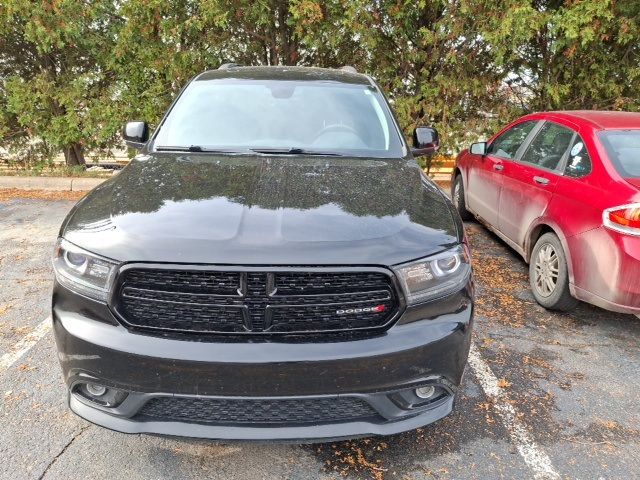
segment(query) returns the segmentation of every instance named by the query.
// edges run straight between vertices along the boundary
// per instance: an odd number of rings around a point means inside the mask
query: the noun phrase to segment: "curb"
[[[0,176],[0,189],[40,190],[59,191],[88,191],[107,180],[106,178],[88,178],[66,177],[32,177],[10,176]]]

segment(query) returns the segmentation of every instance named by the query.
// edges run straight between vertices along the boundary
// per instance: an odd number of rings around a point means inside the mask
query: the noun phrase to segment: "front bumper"
[[[69,404],[72,411],[83,418],[95,424],[123,433],[137,434],[141,433],[225,440],[294,442],[299,443],[348,439],[378,435],[391,435],[414,429],[436,421],[446,416],[452,411],[454,399],[450,396],[446,401],[427,411],[406,419],[383,423],[376,423],[365,421],[346,422],[296,426],[292,425],[273,427],[242,426],[234,425],[211,425],[188,422],[162,421],[152,421],[140,422],[126,417],[111,415],[86,404],[71,394]]]
[[[56,284],[54,290],[53,313],[54,331],[72,410],[89,421],[124,433],[148,433],[220,439],[302,441],[393,434],[423,426],[447,415],[452,409],[456,390],[461,380],[469,349],[473,312],[471,285],[444,300],[406,310],[398,323],[382,334],[364,339],[337,341],[303,341],[288,339],[248,342],[212,341],[190,341],[131,333],[117,322],[106,306],[78,296]],[[276,398],[284,399],[356,397],[368,403],[376,412],[376,416],[353,421],[265,424],[219,424],[187,420],[141,419],[137,412],[150,399],[169,397],[245,399]],[[88,381],[128,393],[128,397],[116,408],[101,406],[76,393],[77,386]],[[423,385],[437,385],[445,395],[431,403],[414,408],[406,408],[393,401],[398,392],[406,392]]]

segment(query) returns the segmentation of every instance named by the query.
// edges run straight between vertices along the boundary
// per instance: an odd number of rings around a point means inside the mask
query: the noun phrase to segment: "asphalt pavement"
[[[466,225],[474,255],[478,297],[473,350],[454,414],[433,425],[393,437],[309,445],[254,443],[225,443],[116,433],[88,423],[68,411],[63,383],[48,320],[52,275],[50,257],[60,223],[74,202],[24,199],[0,200],[0,420],[0,479],[58,479],[79,478],[104,479],[318,479],[322,478],[447,479],[541,478],[564,479],[640,479],[640,320],[634,316],[611,313],[582,303],[572,314],[553,314],[536,305],[528,289],[526,264],[496,237],[472,221]]]

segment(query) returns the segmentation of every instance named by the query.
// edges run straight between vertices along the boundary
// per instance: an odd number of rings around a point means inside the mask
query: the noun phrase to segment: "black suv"
[[[437,149],[437,132],[425,127],[416,129],[413,150],[408,148],[381,90],[371,78],[346,69],[228,66],[198,75],[184,88],[150,139],[146,123],[128,122],[123,135],[127,143],[142,150],[121,173],[93,190],[72,209],[61,228],[54,256],[53,324],[72,411],[90,421],[117,431],[228,439],[311,440],[398,433],[430,423],[450,413],[470,346],[473,306],[471,267],[461,221],[448,199],[422,172],[413,157]]]

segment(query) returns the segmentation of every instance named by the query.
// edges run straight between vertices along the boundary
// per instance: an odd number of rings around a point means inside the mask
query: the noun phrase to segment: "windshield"
[[[620,175],[625,178],[640,178],[640,130],[610,130],[601,132],[599,136],[606,149],[609,158]]]
[[[385,101],[377,89],[368,85],[346,84],[334,82],[219,79],[192,82],[178,99],[158,132],[153,146],[157,150],[176,148],[231,151],[261,150],[265,152],[333,154],[374,157],[401,157],[403,153],[402,143]]]

